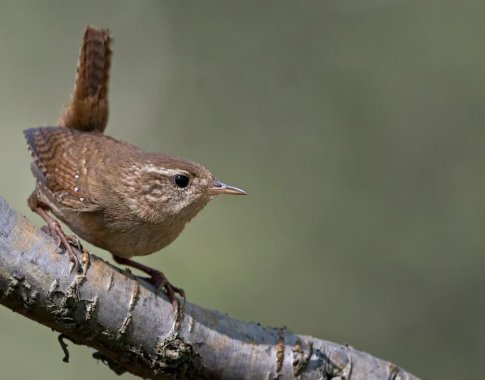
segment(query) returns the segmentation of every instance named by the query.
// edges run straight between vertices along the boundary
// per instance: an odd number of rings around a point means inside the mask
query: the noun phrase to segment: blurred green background
[[[2,2],[0,6],[0,194],[22,213],[41,225],[40,218],[29,212],[25,201],[34,186],[22,132],[27,127],[54,124],[72,89],[80,39],[87,24],[111,28],[115,39],[110,98],[111,112],[108,133],[150,150],[174,153],[203,163],[223,180],[248,190],[249,197],[215,199],[170,247],[141,261],[162,269],[174,283],[186,289],[188,300],[237,317],[349,344],[396,363],[425,379],[480,378],[485,350],[484,303],[485,149],[485,4],[480,1],[341,1],[193,1],[86,1]],[[0,379],[113,379],[117,377],[103,365],[90,358],[92,350],[71,345],[71,364],[64,364],[55,333],[1,307],[0,312]],[[110,255],[94,250],[106,259]]]

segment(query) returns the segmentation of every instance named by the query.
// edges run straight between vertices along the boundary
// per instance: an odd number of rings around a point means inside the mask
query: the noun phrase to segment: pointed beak
[[[213,184],[213,186],[209,188],[209,194],[212,195],[226,194],[241,195],[247,195],[247,194],[244,190],[228,185],[216,180]]]

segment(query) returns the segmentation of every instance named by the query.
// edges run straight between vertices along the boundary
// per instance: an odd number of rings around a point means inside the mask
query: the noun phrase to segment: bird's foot
[[[175,294],[179,294],[183,299],[183,304],[185,304],[186,298],[185,293],[183,289],[175,286],[170,283],[167,278],[162,272],[127,258],[123,258],[115,255],[113,255],[114,260],[118,263],[124,265],[130,266],[146,273],[151,277],[143,279],[149,282],[154,285],[157,290],[164,289],[166,294],[168,298],[175,310],[179,310],[180,306],[179,302],[175,295]]]
[[[74,235],[65,235],[68,242],[70,246],[75,247],[79,252],[83,252],[84,250],[84,248],[80,240]]]
[[[165,289],[165,293],[176,310],[179,306],[178,300],[175,296],[176,293],[180,295],[183,300],[184,305],[186,301],[185,291],[181,288],[177,287],[170,283],[166,276],[161,272],[157,270],[153,270],[151,273],[147,273],[151,276],[149,282],[153,284],[157,290]]]
[[[49,217],[49,220],[46,220],[47,225],[40,229],[55,239],[58,247],[63,245],[67,252],[70,260],[73,265],[74,270],[79,273],[82,269],[76,254],[74,251],[73,246],[83,249],[80,241],[76,237],[72,236],[66,236],[58,222],[54,219]]]

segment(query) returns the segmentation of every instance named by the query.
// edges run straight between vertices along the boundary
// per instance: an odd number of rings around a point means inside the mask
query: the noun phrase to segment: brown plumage
[[[51,233],[66,245],[61,228],[45,215],[50,211],[80,237],[89,242],[112,253],[118,262],[133,266],[150,274],[156,285],[168,287],[175,291],[182,291],[170,285],[163,274],[127,259],[133,256],[146,255],[157,251],[171,243],[182,231],[187,223],[217,194],[246,194],[241,190],[224,184],[218,181],[211,172],[199,164],[173,156],[146,152],[128,143],[119,141],[98,132],[84,132],[62,127],[40,127],[23,131],[33,159],[32,168],[37,186],[27,202],[32,210],[39,213],[47,222]],[[73,252],[69,252],[73,261]]]
[[[59,125],[85,131],[96,131],[103,132],[107,125],[109,109],[108,94],[109,70],[110,70],[112,53],[111,46],[112,39],[108,29],[99,29],[88,26],[85,31],[79,57],[75,85],[70,104],[67,107],[58,121]]]
[[[216,194],[246,194],[243,190],[219,182],[210,171],[197,163],[166,154],[148,153],[128,143],[117,140],[103,134],[108,118],[108,83],[111,58],[111,39],[108,30],[88,27],[85,32],[79,60],[75,89],[70,104],[59,120],[60,127],[42,127],[29,129],[24,132],[33,160],[31,167],[37,185],[28,200],[29,207],[47,222],[46,231],[66,247],[71,261],[79,268],[78,261],[70,242],[55,219],[50,216],[50,211],[79,236],[89,242],[112,253],[117,262],[137,268],[149,274],[151,282],[157,287],[164,287],[170,300],[176,304],[174,292],[184,296],[183,290],[172,285],[161,272],[131,260],[130,257],[150,254],[168,245],[179,235],[186,225]]]

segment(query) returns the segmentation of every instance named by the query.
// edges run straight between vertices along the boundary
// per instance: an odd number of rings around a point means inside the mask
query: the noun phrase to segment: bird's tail
[[[109,73],[112,53],[111,46],[112,39],[108,29],[100,29],[88,26],[85,31],[80,52],[74,89],[70,103],[61,115],[58,121],[59,125],[83,131],[94,131],[103,132],[107,125],[109,109],[108,94]]]

